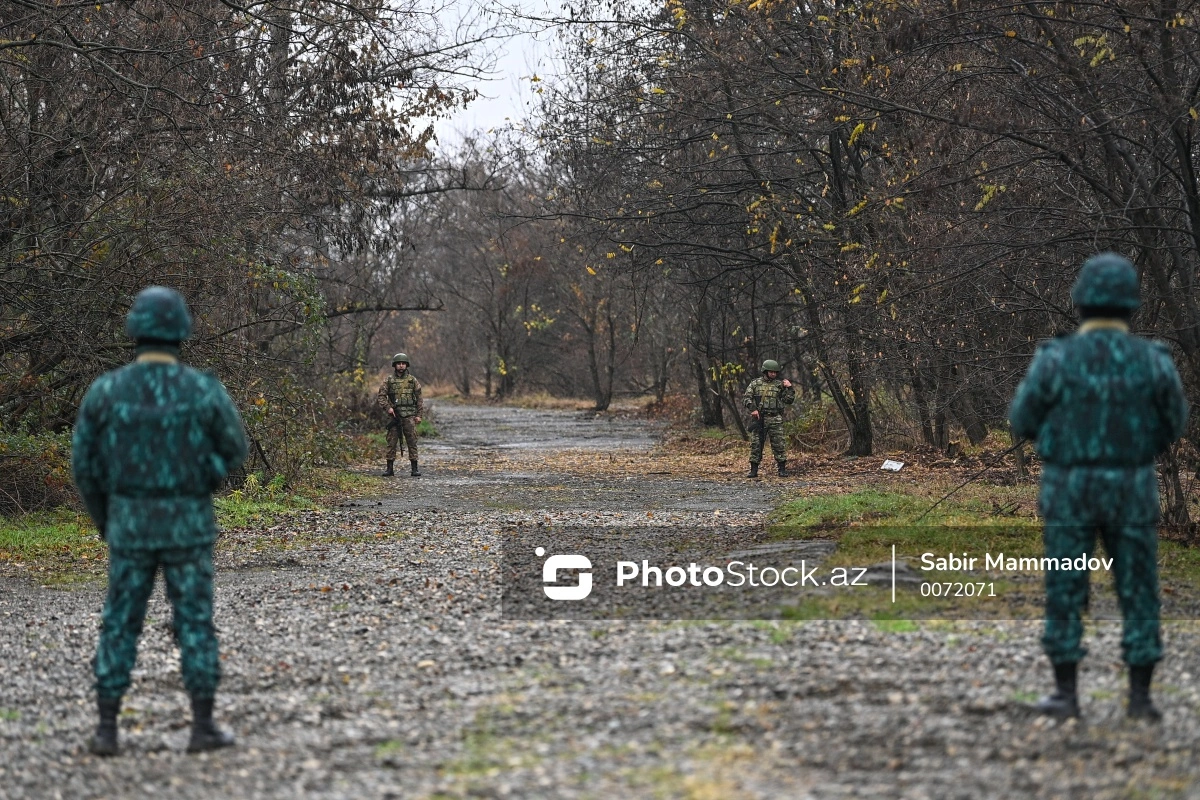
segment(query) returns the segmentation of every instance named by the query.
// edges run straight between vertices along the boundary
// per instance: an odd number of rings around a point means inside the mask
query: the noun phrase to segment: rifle
[[[751,393],[751,397],[754,403],[754,408],[758,415],[758,433],[760,441],[760,447],[765,448],[766,443],[765,416],[761,408],[761,397]]]
[[[394,390],[390,376],[386,382],[389,407],[392,413],[391,418],[387,427],[389,428],[400,423],[400,419],[399,415],[396,411],[396,399]]]
[[[403,433],[403,428],[400,416],[396,409],[396,399],[394,390],[390,376],[387,381],[387,395],[390,409],[392,413],[391,418],[386,426],[385,431],[395,427],[397,430],[399,452],[401,456],[405,451],[405,441]]]

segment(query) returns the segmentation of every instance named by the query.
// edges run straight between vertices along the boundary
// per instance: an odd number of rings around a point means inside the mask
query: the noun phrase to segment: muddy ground
[[[219,546],[216,608],[225,670],[217,714],[240,738],[237,749],[198,756],[185,755],[188,715],[162,592],[156,591],[122,720],[123,756],[102,761],[83,750],[93,722],[90,669],[104,587],[46,588],[16,572],[0,576],[0,798],[237,797],[397,798],[450,797],[883,798],[1200,797],[1200,690],[1200,628],[1174,621],[1164,629],[1169,654],[1155,678],[1165,721],[1157,726],[1125,721],[1118,625],[1102,622],[1089,627],[1090,656],[1082,669],[1084,720],[1061,724],[1032,717],[1027,704],[1049,681],[1034,622],[923,622],[901,626],[860,621],[525,621],[504,619],[500,607],[500,541],[506,529],[566,526],[713,527],[753,538],[779,499],[815,489],[820,476],[746,482],[729,468],[698,475],[654,454],[659,429],[639,419],[592,418],[582,413],[439,404],[440,439],[424,448],[421,477],[379,481],[379,495],[253,529],[227,532]]]

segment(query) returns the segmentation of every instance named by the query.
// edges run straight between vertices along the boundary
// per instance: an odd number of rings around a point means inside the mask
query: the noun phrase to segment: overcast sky
[[[483,133],[521,122],[535,106],[532,77],[536,75],[544,77],[555,69],[551,59],[556,43],[554,31],[543,31],[539,33],[519,33],[493,45],[496,61],[492,77],[477,86],[481,95],[465,109],[448,118],[435,121],[435,130],[440,146],[436,149],[453,148],[466,134]],[[504,0],[504,6],[518,6],[530,16],[549,17],[559,11],[560,0]],[[532,23],[517,22],[524,29],[532,28]]]

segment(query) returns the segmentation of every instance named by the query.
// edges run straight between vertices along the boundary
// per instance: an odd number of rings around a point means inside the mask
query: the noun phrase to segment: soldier
[[[1128,717],[1153,720],[1162,718],[1149,697],[1153,668],[1162,655],[1156,554],[1159,505],[1155,459],[1183,434],[1188,406],[1168,346],[1129,334],[1129,319],[1140,303],[1138,275],[1127,258],[1105,252],[1086,261],[1071,293],[1082,322],[1076,332],[1041,344],[1012,402],[1010,418],[1015,435],[1032,438],[1043,464],[1039,506],[1044,522],[1045,556],[1058,559],[1092,555],[1098,532],[1110,559],[1124,620],[1122,650],[1129,669]],[[1057,690],[1037,703],[1040,713],[1061,717],[1078,716],[1077,665],[1083,657],[1081,611],[1088,604],[1088,570],[1046,570],[1046,617],[1042,644],[1053,666]]]
[[[783,432],[783,408],[794,403],[795,391],[789,379],[779,380],[780,365],[775,360],[765,360],[762,365],[763,376],[755,379],[749,384],[743,398],[743,403],[752,413],[750,467],[747,477],[756,479],[763,452],[763,435],[769,436],[772,450],[777,464],[778,476],[786,477],[786,439]]]
[[[108,589],[94,669],[100,721],[89,747],[92,753],[107,757],[118,752],[117,720],[121,699],[128,688],[148,601],[160,566],[163,572],[166,592],[173,608],[173,630],[180,649],[183,681],[191,697],[193,720],[189,753],[233,745],[233,737],[215,726],[212,715],[215,691],[220,677],[217,642],[212,621],[213,546],[216,530],[211,495],[246,458],[247,445],[240,416],[219,380],[178,362],[180,343],[190,335],[191,318],[183,298],[172,289],[154,286],[139,293],[127,318],[126,331],[137,344],[135,362],[98,377],[84,397],[73,434],[72,471],[79,492],[109,551]]]
[[[423,412],[422,389],[420,382],[408,372],[409,358],[405,353],[397,353],[392,360],[394,373],[385,380],[378,392],[377,403],[390,416],[387,428],[387,466],[382,476],[394,476],[393,467],[401,434],[407,444],[412,476],[417,477],[421,475],[418,469],[418,455],[416,425],[420,423]]]

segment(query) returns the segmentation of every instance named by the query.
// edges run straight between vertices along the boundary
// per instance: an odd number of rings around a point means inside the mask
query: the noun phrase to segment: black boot
[[[411,470],[410,475],[413,477],[420,477],[421,475],[418,468],[418,460],[410,460]]]
[[[1060,718],[1078,717],[1079,711],[1077,693],[1077,663],[1053,664],[1056,684],[1056,691],[1052,694],[1041,698],[1035,706],[1039,713]]]
[[[1155,664],[1151,664],[1139,666],[1130,666],[1129,674],[1130,682],[1127,716],[1132,719],[1138,719],[1156,722],[1162,720],[1162,715],[1152,702],[1150,695],[1150,687]]]
[[[115,756],[118,752],[118,738],[117,717],[121,702],[120,698],[102,698],[98,698],[99,722],[97,729],[89,744],[89,751],[93,754],[99,756]]]
[[[786,460],[777,460],[777,472],[779,477],[786,477],[787,473]]]
[[[394,468],[393,470],[394,460],[392,459],[388,459],[386,469],[381,476],[388,477],[394,476]]]
[[[750,462],[750,467],[749,471],[747,475],[748,478],[757,478],[758,476],[759,462]]]
[[[219,729],[215,724],[212,717],[214,698],[206,698],[192,697],[193,723],[191,738],[187,750],[191,753],[213,750],[231,746],[235,743],[234,737],[230,734]]]

